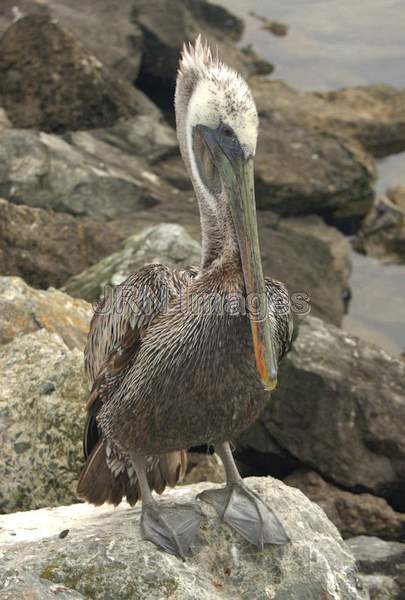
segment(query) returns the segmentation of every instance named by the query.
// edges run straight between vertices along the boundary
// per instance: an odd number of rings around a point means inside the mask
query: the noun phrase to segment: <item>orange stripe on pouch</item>
[[[255,355],[256,367],[260,377],[264,385],[266,391],[272,391],[277,385],[277,378],[271,379],[268,372],[268,367],[265,361],[264,350],[264,345],[259,338],[258,331],[258,324],[253,322],[252,327],[253,344]]]

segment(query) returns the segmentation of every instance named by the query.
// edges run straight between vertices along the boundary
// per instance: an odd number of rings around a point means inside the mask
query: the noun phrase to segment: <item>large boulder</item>
[[[128,119],[121,119],[110,127],[92,130],[91,134],[84,132],[75,132],[65,137],[79,146],[89,147],[85,140],[91,140],[95,138],[121,150],[127,155],[136,156],[143,156],[151,165],[169,156],[178,155],[178,144],[176,135],[174,130],[163,122],[148,115],[137,115]],[[163,174],[162,177],[170,182],[170,168],[167,175]],[[97,146],[93,143],[90,147],[97,151]],[[181,170],[185,171],[184,164]],[[159,170],[162,170],[159,163]],[[104,155],[101,160],[105,160]]]
[[[14,203],[40,207],[79,216],[87,215],[98,218],[110,219],[119,215],[128,215],[163,202],[169,202],[172,197],[176,196],[176,191],[156,174],[142,156],[130,156],[115,146],[109,144],[88,133],[82,132],[72,139],[72,143],[54,134],[17,129],[5,129],[0,132],[0,195]]]
[[[0,594],[4,600],[14,600],[18,597],[52,598],[52,593],[62,598],[103,600],[108,597],[117,600],[132,598],[155,600],[171,597],[186,600],[211,600],[237,598],[273,598],[279,600],[333,600],[368,600],[368,593],[361,588],[353,558],[334,527],[319,508],[308,500],[298,491],[270,478],[252,479],[246,481],[276,511],[291,537],[291,542],[283,547],[269,546],[260,553],[226,525],[221,524],[209,505],[202,505],[204,516],[195,555],[184,563],[174,556],[163,553],[150,543],[142,540],[140,534],[140,508],[129,509],[125,504],[115,509],[108,507],[95,508],[82,504],[0,517]],[[201,491],[214,485],[205,483],[165,492],[162,501],[190,501]]]
[[[317,131],[331,134],[340,138],[355,138],[370,152],[376,156],[380,156],[405,149],[405,90],[385,85],[374,85],[349,88],[327,92],[305,92],[296,90],[280,80],[269,80],[262,78],[256,78],[251,82],[260,111],[266,114],[272,112],[297,124],[306,126]]]
[[[85,269],[113,251],[122,240],[119,229],[115,229],[110,225],[87,218],[75,218],[68,215],[22,205],[18,206],[0,198],[0,273],[4,275],[19,275],[33,287],[46,288],[50,286],[59,287],[71,276]]]
[[[84,374],[82,352],[76,349],[70,350],[58,334],[42,330],[26,334],[0,347],[0,371],[2,375],[2,384],[0,390],[0,444],[2,451],[2,459],[0,463],[0,513],[74,502],[77,479],[82,464],[82,435],[84,420],[84,404],[88,391]]]
[[[388,190],[385,196],[377,198],[372,209],[361,224],[361,228],[354,242],[354,247],[359,251],[377,258],[385,262],[403,264],[405,263],[405,187],[396,187]]]
[[[305,469],[301,469],[286,477],[285,482],[298,488],[310,499],[320,505],[330,519],[336,526],[344,538],[363,535],[374,536],[388,540],[405,541],[405,514],[394,511],[383,498],[364,493],[355,494],[339,488],[325,481],[318,473]]]
[[[132,273],[142,268],[145,264],[156,263],[162,263],[170,267],[180,268],[186,266],[198,265],[200,260],[200,246],[187,232],[183,227],[175,224],[162,224],[143,230],[140,234],[136,234],[126,240],[121,250],[107,257],[85,271],[71,278],[66,284],[64,289],[72,296],[84,298],[91,302],[99,299],[103,293],[106,286],[117,285],[121,283]]]
[[[351,268],[350,245],[346,238],[336,229],[328,226],[317,216],[276,220],[270,224],[268,211],[259,211],[258,216],[264,273],[286,283],[290,295],[303,293],[310,298],[311,313],[337,325],[341,324],[346,308]]]
[[[319,126],[339,135],[343,134],[358,139],[368,151],[378,157],[405,150],[405,89],[397,89],[388,85],[369,85],[321,93],[314,95],[325,101],[323,110],[319,110],[317,116]]]
[[[83,0],[76,2],[69,0],[47,0],[46,3],[35,0],[19,0],[17,6],[14,0],[2,0],[0,8],[0,34],[4,31],[16,20],[25,16],[32,15],[50,16],[57,19],[62,26],[80,39],[81,43],[105,65],[130,82],[134,81],[139,71],[142,49],[142,34],[138,26],[131,19],[133,0]]]
[[[403,384],[405,376],[405,363],[388,355],[383,351],[319,319],[309,316],[301,321],[293,348],[281,365],[278,386],[259,421],[250,431],[250,443],[254,447],[257,427],[262,436],[264,431],[284,449],[301,462],[314,468],[329,480],[354,491],[368,491],[387,498],[392,506],[400,511],[405,509],[405,389]]]
[[[365,588],[369,590],[370,596],[370,600],[403,600],[404,596],[405,582],[405,544],[401,544],[396,542],[388,542],[372,536],[358,536],[347,541],[348,547],[355,557],[361,573],[361,578],[364,584]]]
[[[256,182],[258,207],[269,208],[285,215],[297,215],[316,213],[348,230],[356,227],[371,205],[373,196],[372,184],[375,176],[375,169],[373,161],[354,140],[329,133],[326,128],[319,130],[307,119],[301,108],[301,95],[277,82],[257,78],[252,81],[252,89],[256,102],[260,119],[260,126],[256,161]]]
[[[72,298],[58,290],[51,288],[46,291],[31,288],[21,279],[17,277],[0,277],[0,344],[5,344],[11,341],[16,337],[42,329],[58,334],[69,349],[83,350],[87,337],[92,311],[92,306],[82,300]]]
[[[90,53],[69,33],[63,30],[56,21],[47,16],[30,15],[17,20],[0,38],[0,102],[6,110],[8,116],[16,127],[37,127],[45,131],[59,132],[68,129],[77,129],[107,126],[115,122],[120,117],[152,111],[154,106],[143,94],[108,71],[100,61]]]

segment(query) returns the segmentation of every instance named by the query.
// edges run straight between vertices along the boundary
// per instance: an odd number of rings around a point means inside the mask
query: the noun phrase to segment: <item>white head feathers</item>
[[[179,68],[176,96],[176,111],[180,103],[178,96],[182,93],[187,95],[187,116],[185,124],[187,137],[191,136],[192,128],[196,125],[203,125],[215,129],[222,123],[232,128],[246,156],[255,156],[258,126],[258,117],[254,101],[248,85],[238,73],[220,61],[218,55],[213,56],[209,46],[201,40],[199,35],[194,45],[184,46]],[[181,102],[183,110],[185,102]]]

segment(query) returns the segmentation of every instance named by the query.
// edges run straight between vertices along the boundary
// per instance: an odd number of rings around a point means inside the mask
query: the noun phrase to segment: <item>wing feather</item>
[[[271,278],[265,278],[266,292],[269,308],[269,313],[271,324],[273,338],[277,346],[278,355],[279,362],[290,349],[293,332],[293,319],[289,294],[284,284]]]
[[[84,434],[84,451],[86,459],[100,439],[96,418],[103,402],[103,397],[114,384],[114,381],[120,379],[137,354],[144,332],[156,316],[164,311],[170,300],[177,296],[186,282],[195,276],[199,270],[192,268],[182,271],[170,269],[162,265],[154,264],[145,267],[127,278],[123,283],[108,290],[108,292],[98,305],[92,319],[85,351],[85,368],[92,387],[87,403],[88,414]]]

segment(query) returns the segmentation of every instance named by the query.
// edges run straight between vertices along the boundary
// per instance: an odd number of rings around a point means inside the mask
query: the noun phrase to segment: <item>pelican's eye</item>
[[[223,137],[227,138],[229,140],[235,140],[236,138],[233,129],[229,126],[225,124],[221,124],[219,128],[219,130]]]

